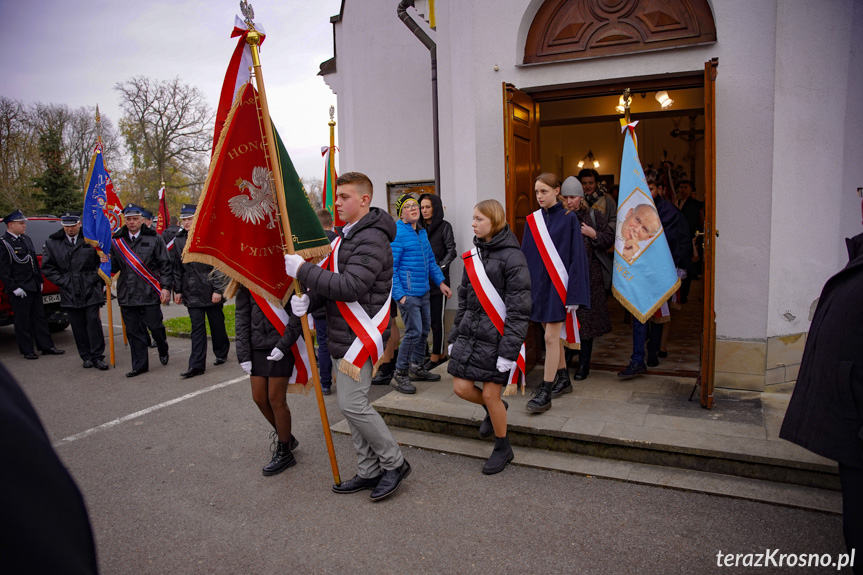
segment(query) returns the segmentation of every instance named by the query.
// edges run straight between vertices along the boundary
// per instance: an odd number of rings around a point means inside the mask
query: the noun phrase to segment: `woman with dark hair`
[[[484,407],[486,415],[478,430],[481,437],[495,436],[495,448],[481,471],[488,475],[502,471],[514,456],[506,434],[507,422],[506,410],[508,406],[501,398],[501,391],[511,378],[527,333],[530,311],[530,274],[516,238],[507,225],[504,209],[497,200],[485,200],[476,205],[473,215],[474,249],[463,254],[465,269],[459,291],[459,306],[450,336],[452,360],[447,369],[453,377],[453,387],[457,396]],[[482,388],[476,387],[475,382],[482,382]]]
[[[530,271],[532,299],[531,320],[542,323],[545,334],[545,356],[543,382],[534,390],[534,397],[527,404],[527,411],[541,413],[551,408],[551,400],[573,391],[566,367],[563,346],[579,348],[575,311],[582,305],[590,306],[589,269],[583,241],[580,221],[574,213],[568,212],[560,202],[561,182],[555,174],[542,173],[535,180],[535,193],[540,209],[528,216],[522,247]]]
[[[444,275],[446,285],[450,287],[450,272],[449,265],[455,258],[457,254],[453,231],[450,223],[443,219],[444,211],[442,203],[439,197],[433,194],[424,194],[420,196],[421,215],[420,226],[426,229],[429,241],[437,263]],[[430,308],[432,337],[433,341],[429,361],[424,365],[425,370],[429,371],[446,362],[448,358],[444,349],[444,318],[447,298],[436,284],[430,279]]]
[[[573,378],[578,381],[584,380],[588,376],[594,338],[610,332],[611,327],[604,284],[602,264],[597,256],[613,245],[615,236],[604,215],[598,210],[588,207],[584,199],[584,191],[578,179],[570,175],[563,183],[561,190],[564,203],[568,210],[576,214],[581,222],[581,231],[589,267],[590,289],[590,307],[580,307],[577,311],[581,341],[581,348],[579,354],[579,365]]]
[[[290,305],[285,305],[283,309],[272,305],[261,297],[252,293],[233,279],[225,291],[226,300],[236,294],[235,326],[236,330],[235,346],[238,360],[242,368],[250,377],[253,399],[261,412],[273,428],[272,460],[262,469],[262,475],[269,476],[280,473],[296,463],[292,451],[298,447],[298,442],[291,432],[291,412],[286,400],[295,361],[291,348],[302,335],[302,329],[299,317],[292,314]]]

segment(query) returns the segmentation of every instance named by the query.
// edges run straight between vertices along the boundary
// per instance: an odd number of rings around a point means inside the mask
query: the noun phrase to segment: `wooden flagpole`
[[[285,192],[279,162],[279,157],[268,107],[258,49],[261,36],[255,29],[252,21],[254,14],[247,2],[241,1],[240,5],[249,29],[246,40],[251,50],[254,71],[259,97],[268,155],[270,159],[276,194],[285,241],[284,249],[287,254],[295,254],[285,198]],[[341,483],[334,447],[319,376],[307,315],[303,315],[301,322],[308,355],[325,439],[329,455],[334,481],[337,486]],[[300,296],[302,292],[299,280],[294,280],[295,293]]]
[[[106,285],[106,304],[108,316],[109,338],[109,349],[110,363],[112,367],[116,367],[114,335],[112,313],[112,283],[109,273],[109,278],[103,278]],[[96,110],[96,114],[95,118],[97,129],[97,138],[100,145],[100,152],[102,156],[103,167],[105,164],[104,151],[101,147],[102,142],[101,129],[101,120],[98,105],[97,103]],[[125,341],[125,325],[124,327],[124,343]],[[107,167],[105,166],[106,172]]]

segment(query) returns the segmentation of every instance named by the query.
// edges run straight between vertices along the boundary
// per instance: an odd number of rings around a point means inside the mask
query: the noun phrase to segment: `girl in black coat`
[[[270,321],[248,289],[232,280],[224,292],[227,299],[236,294],[236,308],[235,317],[236,337],[235,344],[238,360],[243,370],[250,376],[253,399],[263,415],[274,429],[275,441],[272,459],[262,470],[263,475],[268,476],[277,474],[296,464],[292,451],[298,447],[298,442],[291,433],[291,414],[286,398],[290,377],[294,368],[294,357],[290,349],[301,335],[302,330],[299,318],[291,314],[290,305],[284,306],[289,318],[283,336]]]
[[[473,261],[474,266],[482,266],[489,280],[503,301],[506,309],[503,336],[498,331],[478,298],[476,288],[465,271],[459,290],[459,307],[449,339],[451,360],[447,370],[453,377],[454,391],[459,397],[483,406],[487,414],[480,427],[480,437],[487,437],[493,433],[496,438],[494,451],[482,469],[484,474],[499,473],[514,457],[506,434],[506,404],[501,398],[501,392],[508,379],[527,334],[531,305],[530,275],[518,242],[506,224],[504,208],[495,200],[484,200],[475,207],[473,216],[474,244],[478,253],[467,252],[462,258],[478,257],[480,261]],[[476,381],[483,382],[482,389],[474,385]]]

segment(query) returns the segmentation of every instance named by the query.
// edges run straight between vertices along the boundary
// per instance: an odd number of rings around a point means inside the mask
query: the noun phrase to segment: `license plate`
[[[43,300],[43,304],[58,303],[60,302],[60,294],[51,294],[47,295],[42,295]]]

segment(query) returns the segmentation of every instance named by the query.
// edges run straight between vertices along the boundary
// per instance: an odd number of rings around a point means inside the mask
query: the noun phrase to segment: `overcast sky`
[[[235,15],[240,15],[239,0],[179,0],[171,1],[135,0],[0,0],[1,95],[29,102],[60,103],[75,107],[99,104],[101,113],[117,125],[122,113],[115,84],[138,74],[164,80],[176,77],[201,89],[213,110],[217,105],[223,79],[237,39],[230,38]],[[329,18],[339,12],[340,0],[253,0],[256,23],[262,24],[268,35],[260,53],[271,114],[301,177],[322,177],[324,169],[319,147],[329,144],[328,109],[336,98],[317,73],[321,62],[332,57],[333,36]]]

